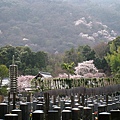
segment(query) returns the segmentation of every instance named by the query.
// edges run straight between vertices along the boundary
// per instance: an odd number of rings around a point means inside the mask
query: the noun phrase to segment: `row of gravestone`
[[[65,95],[70,96],[72,94],[77,94],[92,95],[90,94],[95,95],[107,94],[105,95],[109,94],[112,94],[116,92],[120,91],[120,84],[115,84],[117,85],[109,85],[101,87],[94,87],[90,88],[86,87],[88,88],[82,86],[74,87],[73,87],[69,89],[58,89],[57,88],[55,89],[50,90],[52,89],[48,90],[47,89],[47,93],[49,93],[51,95],[59,95],[57,94],[61,95]],[[45,89],[44,94],[46,91]],[[39,92],[38,93],[39,95]]]
[[[31,119],[36,120],[40,119],[41,120],[53,120],[57,119],[68,120],[70,119],[75,120],[81,120],[79,119],[86,120],[95,120],[95,117],[100,119],[101,120],[100,116],[106,117],[106,116],[111,120],[111,119],[113,116],[113,114],[116,114],[117,118],[113,120],[119,120],[117,119],[120,115],[120,110],[119,112],[120,107],[119,96],[108,96],[109,98],[107,102],[108,102],[106,105],[106,101],[105,96],[78,96],[80,95],[72,96],[68,96],[61,98],[53,96],[51,98],[48,93],[43,97],[38,97],[36,101],[23,103],[20,104],[19,109],[15,110],[12,110],[12,105],[8,106],[8,104],[6,103],[1,103],[0,106],[0,119],[10,120],[29,120],[30,118],[30,113],[32,113],[32,115]],[[17,112],[17,115],[13,115],[9,114],[11,112],[12,114],[16,114]],[[8,111],[9,108],[9,113]],[[83,102],[85,103],[82,103]],[[16,119],[15,118],[16,116]]]
[[[58,120],[56,119],[61,120],[61,119],[64,120],[80,120],[80,110],[75,108],[71,110],[63,110],[61,114],[62,114],[62,118],[60,117],[60,113],[56,110],[49,110],[47,115],[47,119],[50,120]],[[99,118],[95,120],[119,120],[120,120],[120,110],[111,110],[109,114],[108,112],[103,112],[99,113],[98,117]],[[22,111],[20,110],[12,110],[12,114],[5,114],[3,119],[0,119],[1,120],[22,120]],[[32,114],[31,120],[45,120],[45,118],[43,110],[35,110]],[[87,116],[82,118],[81,120],[94,120],[96,119],[91,116],[92,115],[88,116],[90,115]],[[88,108],[86,108],[88,114],[88,110],[90,113],[90,109]],[[26,119],[29,120],[31,119]]]

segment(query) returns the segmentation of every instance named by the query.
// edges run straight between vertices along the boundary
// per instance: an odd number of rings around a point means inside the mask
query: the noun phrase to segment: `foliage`
[[[102,42],[102,43],[97,44],[94,48],[95,53],[97,57],[103,59],[105,57],[103,56],[107,56],[106,55],[109,50],[109,45],[106,43]]]
[[[0,63],[6,65],[8,68],[11,63],[12,65],[12,56],[15,55],[15,64],[17,64],[19,68],[18,67],[19,71],[19,74],[26,75],[30,74],[31,75],[35,75],[41,70],[45,69],[46,65],[47,67],[48,61],[47,63],[48,59],[47,53],[46,53],[42,51],[36,52],[37,53],[30,51],[32,50],[28,47],[21,47],[23,46],[19,47],[21,46],[17,47],[9,46],[3,46],[5,47],[1,47],[0,50]]]
[[[65,51],[64,60],[64,62],[69,63],[74,62],[76,66],[77,62],[78,64],[79,58],[79,54],[76,49],[72,48],[69,50]]]
[[[95,52],[90,46],[86,45],[84,46],[78,46],[78,48],[74,49],[76,48],[71,48],[71,49],[66,51],[64,57],[64,62],[65,62],[69,63],[74,62],[76,66],[78,63],[88,60],[86,61],[90,60],[94,60],[95,58]]]
[[[33,49],[31,50],[38,51],[44,51],[51,52],[53,53],[57,51],[59,52],[63,52],[71,48],[72,47],[76,47],[79,45],[84,45],[88,44],[91,46],[93,46],[101,42],[101,40],[105,42],[108,42],[110,35],[110,38],[115,36],[112,31],[117,31],[118,34],[120,30],[119,26],[120,26],[119,20],[120,18],[120,8],[119,6],[120,2],[116,3],[117,2],[113,2],[111,7],[110,8],[111,4],[109,2],[105,4],[93,1],[91,2],[88,0],[32,0],[1,0],[0,3],[0,11],[1,9],[0,16],[1,16],[0,23],[0,46],[4,46],[4,45],[8,44],[15,46],[28,46]],[[84,17],[85,19],[85,24],[83,24],[75,25],[75,22]],[[89,39],[89,38],[93,38],[92,35],[98,33],[102,30],[103,33],[105,29],[106,31],[105,36],[101,34],[97,36],[93,39]],[[80,35],[81,30],[84,35],[88,36],[87,39],[80,36]],[[104,21],[101,24],[100,21]],[[92,28],[91,26],[89,27],[92,23]],[[106,38],[106,33],[108,34]],[[104,26],[106,26],[105,28],[104,30]]]
[[[87,45],[83,47],[82,53],[84,57],[84,60],[88,61],[89,60],[94,60],[95,58],[95,51],[91,49],[91,47]]]
[[[115,75],[116,81],[119,85],[120,83],[120,69],[119,72],[118,70],[116,74]]]
[[[55,54],[48,54],[48,65],[46,67],[46,71],[50,71],[48,72],[52,73],[52,76],[55,77],[60,73],[63,73],[63,71],[61,67],[61,63],[63,62],[64,56],[63,54],[59,53]]]
[[[0,64],[2,64],[6,66],[8,68],[11,63],[12,65],[12,57],[14,54],[15,58],[15,64],[17,64],[18,65],[19,75],[35,75],[40,71],[46,71],[51,73],[54,77],[58,76],[59,73],[64,73],[64,71],[71,74],[74,70],[73,67],[71,70],[70,65],[77,66],[77,64],[87,60],[93,60],[96,68],[100,70],[102,72],[107,73],[107,75],[110,75],[110,69],[115,74],[119,71],[120,67],[119,69],[120,49],[120,42],[119,44],[120,37],[117,37],[117,38],[110,42],[105,46],[107,47],[106,49],[104,48],[103,52],[99,53],[100,49],[102,49],[102,46],[99,47],[97,51],[97,47],[94,49],[87,45],[82,46],[78,46],[78,48],[75,48],[73,47],[65,52],[64,54],[55,52],[55,54],[47,53],[43,51],[39,51],[35,52],[30,49],[30,47],[22,46],[12,47],[14,46],[7,46],[9,45],[0,48]],[[73,62],[74,64],[74,65],[72,64]],[[61,66],[62,64],[62,68]]]
[[[111,42],[109,44],[109,52],[105,58],[107,61],[110,67],[113,74],[114,76],[120,69],[120,37],[117,38]]]
[[[65,90],[66,92],[66,89],[70,89],[70,90],[74,89],[83,88],[95,88],[99,87],[104,89],[103,90],[105,93],[104,88],[106,85],[107,87],[107,88],[115,85],[119,83],[116,82],[116,79],[110,78],[93,78],[95,79],[87,78],[72,79],[64,78],[66,79],[61,78],[57,79],[54,79],[49,81],[49,80],[44,81],[43,84],[39,84],[39,88],[41,88],[38,90],[42,89],[43,91],[47,90],[57,90],[57,88],[59,92],[60,89],[64,91]],[[81,89],[77,92],[81,92],[83,91],[84,93],[84,90],[81,90]],[[51,92],[52,95],[52,91]]]
[[[7,66],[8,68],[11,63],[12,65],[12,57],[14,54],[17,58],[18,56],[16,54],[17,50],[16,52],[15,47],[11,46],[10,46],[6,45],[8,46],[2,47],[0,49],[0,64],[3,64]]]
[[[8,96],[7,95],[7,86],[4,86],[0,87],[0,95]]]
[[[65,63],[61,64],[62,69],[63,69],[67,72],[68,76],[69,79],[70,75],[70,74],[74,74],[74,62],[70,63]]]
[[[4,65],[0,65],[0,85],[1,87],[3,78],[8,77],[9,73],[9,72],[8,68]]]

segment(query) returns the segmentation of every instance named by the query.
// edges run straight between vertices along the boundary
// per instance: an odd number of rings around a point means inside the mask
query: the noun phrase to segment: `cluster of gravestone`
[[[94,95],[92,96],[96,95],[107,94],[105,95],[110,94],[112,94],[118,92],[116,91],[120,91],[120,84],[116,84],[118,85],[108,85],[103,87],[99,87],[87,88],[82,86],[70,88],[71,89],[57,89],[47,90],[47,92],[51,95],[56,95],[54,96],[61,95],[69,96],[72,94],[70,93],[75,94],[79,94],[90,95]]]
[[[4,101],[4,103],[0,103],[0,120],[120,120],[120,96],[119,94],[109,95],[98,95],[92,96],[76,94],[71,94],[70,96],[58,97],[60,96],[51,95],[47,92],[42,95],[44,96],[39,96],[31,100],[32,99],[26,99],[29,101],[22,101],[16,102],[16,109],[13,109],[13,106],[11,102],[9,105],[7,101]]]

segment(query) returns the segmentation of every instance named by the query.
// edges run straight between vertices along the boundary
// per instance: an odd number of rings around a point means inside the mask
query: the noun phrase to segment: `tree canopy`
[[[73,72],[69,70],[73,70],[73,66],[77,66],[78,63],[89,60],[93,60],[96,67],[96,68],[110,76],[110,72],[114,74],[116,74],[120,69],[120,37],[118,37],[112,41],[111,41],[107,44],[108,45],[104,44],[104,48],[103,52],[100,52],[100,49],[102,49],[102,45],[99,46],[97,50],[97,47],[94,49],[87,45],[83,46],[78,46],[78,48],[76,48],[72,47],[72,48],[64,52],[64,54],[62,53],[57,53],[53,54],[44,52],[45,51],[40,51],[36,52],[32,51],[29,47],[23,46],[16,46],[18,47],[11,46],[7,46],[9,45],[0,48],[0,64],[2,64],[6,66],[8,68],[12,63],[12,57],[14,54],[15,58],[15,64],[17,64],[18,65],[19,75],[35,75],[40,71],[45,71],[49,72],[54,76],[58,76],[59,73],[63,73],[66,69],[67,73]],[[105,46],[107,47],[105,50]],[[73,62],[74,64],[74,65],[72,64]],[[61,66],[62,64],[62,68]]]
[[[109,43],[109,53],[107,53],[107,56],[105,58],[107,61],[110,67],[113,74],[116,74],[120,69],[120,37],[117,37],[116,39]]]
[[[70,75],[70,74],[74,74],[74,62],[70,63],[65,63],[61,64],[62,69],[66,71],[69,79]]]
[[[4,78],[8,77],[9,73],[9,71],[7,67],[5,65],[1,64],[0,67],[0,87],[2,84],[3,77]]]
[[[5,47],[1,47],[0,50],[0,64],[3,64],[7,66],[8,68],[12,63],[12,57],[14,54],[15,58],[15,64],[19,65],[18,66],[19,72],[19,74],[27,75],[26,74],[36,75],[40,70],[44,70],[48,63],[47,60],[48,62],[48,58],[47,53],[46,53],[42,51],[36,52],[30,51],[32,50],[28,47],[24,47],[20,46],[19,47],[7,46],[3,46]]]

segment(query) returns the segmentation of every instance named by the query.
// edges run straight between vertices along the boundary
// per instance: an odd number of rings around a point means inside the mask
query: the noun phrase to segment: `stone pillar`
[[[30,114],[32,110],[32,103],[30,102],[26,102],[26,103],[28,107],[28,114]]]
[[[13,109],[13,104],[10,104],[9,107],[9,111],[10,113]]]
[[[72,108],[72,120],[79,120],[80,118],[80,109],[78,108]]]
[[[67,102],[65,102],[65,107],[71,107],[71,103]]]
[[[74,105],[74,97],[75,96],[71,95],[71,106],[73,109]]]
[[[49,104],[50,99],[49,98],[49,93],[44,93],[45,105],[45,120],[48,120],[48,116]]]
[[[5,119],[3,120],[18,120],[18,115],[16,114],[5,114]]]
[[[22,112],[22,120],[28,120],[29,118],[29,114],[28,107],[27,103],[24,103],[20,104],[20,109]]]
[[[36,110],[44,110],[44,105],[42,104],[37,104],[36,106]]]
[[[59,116],[58,120],[61,120],[61,108],[57,106],[56,106],[52,109],[58,111],[58,116]]]
[[[102,112],[98,114],[98,120],[111,120],[111,113],[106,112]]]
[[[82,106],[86,105],[85,104],[85,98],[83,94],[82,96]]]
[[[36,109],[37,101],[33,101],[33,111],[37,110]]]
[[[65,100],[60,100],[60,105],[62,111],[65,107]]]
[[[22,120],[22,111],[18,109],[14,109],[13,111],[12,109],[12,114],[17,114],[18,116],[18,120]]]
[[[111,112],[109,111],[113,109],[112,104],[108,104],[107,107],[107,112]]]
[[[63,110],[62,113],[62,120],[70,120],[72,118],[71,114],[72,114],[71,110]]]
[[[111,120],[120,120],[120,110],[112,110],[110,111],[111,115]]]
[[[84,118],[83,117],[83,108],[85,107],[81,106],[78,106],[78,107],[80,110],[80,119]]]
[[[0,103],[0,119],[4,119],[4,115],[8,113],[8,105],[5,103]]]
[[[60,119],[59,116],[59,114],[57,110],[49,110],[48,113],[48,120],[56,120]]]
[[[92,109],[89,107],[84,107],[83,109],[84,113],[83,116],[83,120],[92,120]]]
[[[98,113],[105,112],[107,112],[107,106],[105,105],[99,105],[98,108]]]
[[[56,105],[56,97],[57,96],[53,95],[53,104]]]
[[[32,120],[44,120],[44,114],[43,110],[35,110],[32,114]]]
[[[92,110],[92,113],[94,113],[94,104],[88,104],[88,108],[89,106]]]

